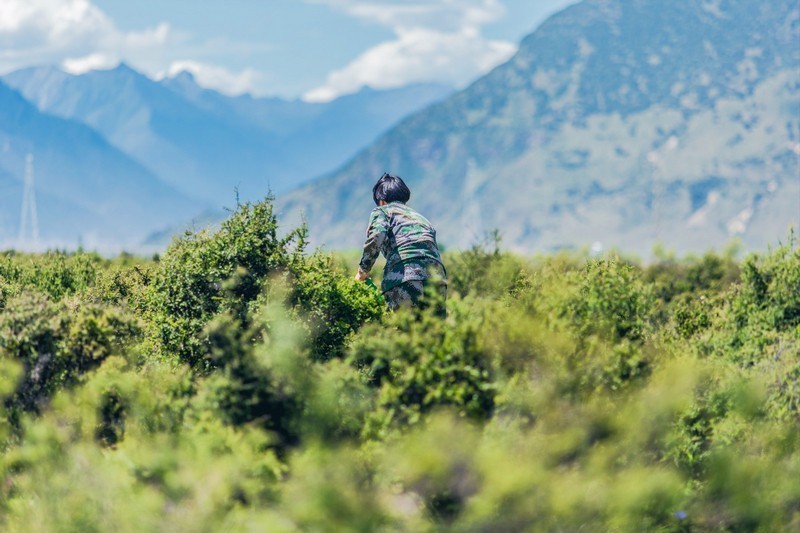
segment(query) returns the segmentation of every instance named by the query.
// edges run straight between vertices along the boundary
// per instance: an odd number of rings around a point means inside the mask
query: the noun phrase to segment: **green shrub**
[[[683,338],[688,339],[708,329],[712,324],[713,310],[714,302],[705,296],[699,296],[688,294],[683,294],[674,299],[673,312],[673,316],[676,332]]]
[[[215,314],[227,311],[235,311],[241,320],[248,304],[256,299],[270,277],[288,270],[295,264],[302,264],[302,254],[305,243],[305,230],[301,228],[279,238],[277,222],[270,199],[258,203],[240,205],[215,233],[190,233],[173,243],[161,259],[154,275],[149,298],[156,335],[165,353],[174,355],[193,365],[198,364],[207,350],[207,340],[200,335],[204,327]]]
[[[317,361],[323,361],[343,355],[347,339],[365,323],[379,321],[383,315],[386,305],[378,292],[362,283],[357,282],[348,275],[339,271],[335,266],[333,257],[315,253],[303,267],[295,270],[292,288],[288,296],[288,303],[297,309],[308,324],[311,343],[311,357]]]
[[[445,254],[443,260],[447,269],[448,289],[451,293],[457,293],[461,295],[475,294],[490,297],[501,297],[514,291],[525,275],[525,262],[520,258],[512,254],[500,251],[501,236],[495,231],[484,241],[463,252]]]
[[[494,406],[495,386],[489,371],[491,363],[479,341],[479,332],[485,323],[481,316],[474,316],[467,303],[452,301],[448,311],[449,317],[445,321],[431,308],[424,312],[404,311],[391,314],[385,324],[375,324],[362,329],[352,345],[348,360],[362,371],[367,382],[378,389],[377,409],[370,421],[370,430],[380,434],[389,428],[417,423],[422,415],[439,406],[451,406],[464,416],[480,420],[490,416]],[[435,292],[430,292],[427,297],[436,298]]]
[[[97,273],[94,284],[83,293],[83,297],[90,302],[110,305],[125,306],[138,313],[143,313],[147,310],[148,300],[148,287],[152,282],[155,268],[153,264],[144,261],[140,261],[127,267],[121,267],[114,265]]]
[[[26,424],[26,438],[19,446],[5,453],[0,464],[0,471],[6,481],[0,488],[1,521],[5,531],[57,531],[64,530],[97,531],[185,530],[192,531],[225,529],[232,513],[241,508],[263,508],[275,501],[275,486],[283,471],[281,463],[269,449],[269,437],[259,430],[245,426],[234,430],[209,417],[180,427],[180,431],[140,433],[142,409],[149,411],[147,388],[155,385],[113,370],[67,395],[62,393],[55,399],[52,412]],[[90,407],[102,401],[106,390],[115,382],[128,402],[125,437],[110,448],[98,441],[96,427],[103,422],[103,412]]]
[[[73,308],[62,302],[54,302],[42,294],[24,292],[9,300],[7,310],[0,314],[0,358],[18,361],[24,365],[25,373],[18,385],[15,394],[6,400],[7,407],[38,411],[55,392],[74,383],[78,377],[95,368],[105,359],[116,352],[122,352],[125,346],[135,340],[140,332],[139,326],[134,319],[118,309],[73,303]]]
[[[653,290],[655,297],[668,304],[678,296],[686,294],[712,293],[718,293],[739,280],[739,266],[730,254],[720,256],[713,253],[708,253],[699,258],[689,258],[683,261],[679,261],[672,258],[666,258],[645,268],[643,274],[643,279],[653,286]]]
[[[634,267],[612,259],[590,260],[582,270],[570,270],[562,274],[562,282],[551,283],[547,293],[540,295],[547,302],[541,305],[547,313],[549,322],[556,331],[565,331],[573,341],[572,348],[561,351],[549,359],[549,365],[561,374],[560,385],[563,393],[580,397],[599,389],[614,391],[624,388],[629,384],[646,378],[652,368],[653,354],[646,337],[652,333],[653,297],[648,286],[643,283]]]
[[[209,339],[203,328],[216,316],[231,312],[244,329],[249,327],[251,320],[274,292],[304,320],[310,336],[310,356],[318,362],[341,356],[350,337],[364,323],[381,319],[385,306],[380,295],[363,284],[357,283],[336,267],[332,256],[317,253],[309,257],[304,255],[305,229],[301,227],[280,238],[270,198],[260,203],[242,205],[213,233],[188,234],[171,245],[152,272],[152,281],[146,279],[151,317],[157,339],[166,354],[173,354],[195,366],[207,367],[214,362],[204,356],[209,351]],[[125,280],[114,279],[110,291],[125,297],[131,290]],[[286,288],[275,291],[270,287],[276,284]]]
[[[747,258],[742,267],[742,282],[734,286],[717,305],[713,327],[696,348],[746,367],[770,365],[770,361],[778,361],[797,351],[800,341],[800,250],[787,245],[775,249],[763,256],[753,255]]]
[[[639,341],[645,336],[649,324],[653,301],[651,293],[648,288],[640,279],[634,267],[613,260],[595,260],[588,262],[583,272],[572,278],[578,288],[577,294],[568,298],[565,304],[564,313],[579,336],[600,335],[614,343],[621,340]]]
[[[764,257],[754,255],[747,258],[742,266],[742,283],[732,302],[733,317],[738,328],[758,327],[779,332],[787,331],[795,333],[800,325],[800,248],[794,250],[787,246],[783,246]]]
[[[378,293],[351,279],[350,267],[323,253],[306,254],[303,228],[280,236],[270,200],[238,207],[218,230],[185,235],[158,258],[147,260],[125,255],[109,260],[85,253],[0,254],[0,527],[3,531],[122,530],[269,530],[526,531],[794,531],[800,523],[800,252],[790,243],[737,264],[730,254],[675,259],[669,256],[643,268],[612,258],[588,261],[580,255],[563,254],[526,260],[487,245],[445,255],[451,281],[446,317],[437,316],[438,299],[428,308],[387,313]]]
[[[29,290],[35,290],[49,295],[52,299],[57,300],[63,297],[86,289],[94,283],[98,269],[103,267],[104,261],[98,255],[79,252],[72,254],[60,252],[49,252],[41,256],[25,255],[6,253],[0,259],[0,279],[6,278],[7,282]]]
[[[313,444],[294,456],[291,462],[292,474],[286,482],[280,507],[283,519],[292,525],[286,527],[285,531],[380,531],[392,524],[380,491],[374,482],[374,472],[356,451],[343,447],[324,447]],[[280,521],[273,519],[273,523]]]
[[[425,423],[397,439],[383,458],[385,462],[384,468],[400,483],[404,490],[421,498],[426,513],[433,523],[444,526],[453,524],[463,512],[468,500],[481,489],[481,480],[475,464],[474,455],[479,439],[475,428],[461,422],[450,413],[442,412],[432,417]]]
[[[219,315],[208,324],[205,331],[210,343],[210,351],[207,355],[215,372],[204,380],[198,391],[199,409],[201,413],[214,413],[224,422],[235,426],[250,425],[261,427],[274,436],[275,444],[283,448],[297,444],[299,436],[299,415],[302,409],[302,402],[291,382],[278,376],[263,359],[258,357],[252,340],[259,332],[242,327],[241,323],[229,315]],[[299,352],[296,357],[303,357]]]

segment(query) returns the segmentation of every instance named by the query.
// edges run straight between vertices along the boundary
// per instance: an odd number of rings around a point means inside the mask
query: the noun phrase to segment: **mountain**
[[[67,74],[55,68],[31,68],[8,74],[3,78],[43,111],[83,122],[102,133],[115,146],[137,160],[150,171],[187,195],[221,205],[233,203],[235,190],[243,200],[260,198],[269,190],[283,192],[310,178],[341,164],[408,113],[452,92],[441,86],[417,86],[389,92],[369,90],[325,104],[316,104],[272,98],[230,97],[200,87],[188,72],[158,83],[122,64],[113,70],[91,72],[78,76]]]
[[[233,200],[235,187],[244,175],[249,177],[259,169],[266,189],[266,165],[271,156],[269,140],[255,127],[245,126],[238,121],[205,113],[175,93],[123,64],[113,70],[95,71],[79,76],[73,76],[52,68],[19,71],[4,78],[44,112],[83,122],[100,132],[115,146],[137,160],[151,171],[185,194],[208,201]],[[249,192],[249,180],[244,187]]]
[[[280,157],[273,164],[274,169],[270,174],[270,186],[274,192],[281,193],[344,163],[360,150],[374,141],[377,136],[409,114],[433,102],[441,100],[454,92],[452,88],[438,84],[413,84],[396,89],[376,90],[367,87],[354,94],[346,95],[327,103],[310,103],[299,100],[286,100],[278,98],[255,98],[250,95],[227,97],[215,91],[199,87],[190,73],[183,72],[173,78],[164,79],[161,83],[209,113],[222,117],[233,116],[247,124],[265,131]]]
[[[412,189],[411,203],[433,221],[445,246],[467,247],[479,241],[489,230],[500,229],[507,247],[528,253],[594,245],[647,255],[657,242],[681,252],[719,248],[737,236],[748,249],[761,249],[786,237],[789,226],[800,221],[800,8],[795,0],[687,0],[679,3],[656,0],[586,0],[557,13],[523,41],[514,57],[464,90],[407,118],[338,170],[279,198],[278,207],[287,223],[296,224],[304,213],[314,242],[336,247],[359,247],[371,204],[371,186],[384,170],[404,176]]]
[[[84,124],[42,113],[17,92],[0,81],[0,208],[0,243],[11,246],[18,235],[23,184],[27,155],[33,154],[36,198],[41,241],[52,246],[64,246],[81,242],[92,247],[116,249],[139,242],[147,235],[159,229],[188,219],[205,205],[194,201],[164,183],[138,163],[107,142],[104,137]]]

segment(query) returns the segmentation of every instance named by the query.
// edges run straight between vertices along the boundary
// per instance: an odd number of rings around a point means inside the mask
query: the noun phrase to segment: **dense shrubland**
[[[525,259],[489,245],[446,255],[451,284],[445,319],[432,310],[386,314],[379,294],[352,279],[339,257],[306,250],[304,230],[280,232],[269,202],[241,205],[217,231],[187,234],[151,261],[124,256],[110,260],[88,253],[0,254],[0,527],[7,531],[105,530],[538,531],[562,530],[679,531],[787,530],[800,528],[800,253],[794,241],[740,261],[725,253],[678,259],[664,255],[647,267],[615,256],[596,258],[562,255]]]

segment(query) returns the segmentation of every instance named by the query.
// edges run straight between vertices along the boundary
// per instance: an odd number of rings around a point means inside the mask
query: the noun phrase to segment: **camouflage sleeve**
[[[387,234],[389,222],[387,217],[384,211],[380,209],[374,209],[371,214],[369,224],[367,230],[367,236],[359,266],[360,271],[366,273],[370,272],[379,255]]]

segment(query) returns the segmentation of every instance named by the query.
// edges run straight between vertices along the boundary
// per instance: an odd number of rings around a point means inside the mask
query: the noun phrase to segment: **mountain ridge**
[[[136,242],[151,232],[189,217],[203,207],[170,187],[126,155],[108,143],[102,135],[82,123],[43,113],[0,80],[0,170],[5,177],[6,194],[0,196],[0,206],[5,213],[19,213],[25,157],[33,153],[35,164],[36,194],[41,198],[40,225],[43,241],[62,244],[81,240],[105,247],[114,245],[115,241]],[[7,217],[0,229],[0,241],[11,242],[16,236],[14,221]]]
[[[314,243],[338,247],[358,247],[372,202],[368,191],[381,172],[390,171],[405,177],[413,191],[411,202],[434,221],[446,246],[467,247],[487,232],[499,228],[508,247],[527,253],[600,244],[646,255],[657,242],[686,253],[723,245],[735,236],[748,248],[761,248],[784,237],[790,224],[800,220],[798,69],[800,59],[798,6],[786,0],[773,0],[756,5],[740,0],[721,3],[693,1],[679,7],[648,0],[587,0],[559,12],[524,39],[516,55],[462,91],[407,118],[341,168],[277,200],[285,222],[296,225],[304,212]],[[693,167],[681,162],[690,155]],[[707,206],[705,218],[697,213]]]
[[[234,189],[242,199],[259,199],[269,190],[284,192],[306,178],[311,177],[341,163],[410,110],[450,93],[451,89],[442,86],[420,85],[393,91],[366,91],[338,99],[326,105],[249,96],[229,97],[199,86],[189,73],[156,82],[123,63],[113,69],[72,76],[51,67],[34,67],[10,73],[3,78],[43,111],[83,122],[104,134],[113,144],[139,161],[151,171],[187,195],[212,202],[225,198],[234,199]],[[316,149],[313,157],[309,157],[309,149]]]

